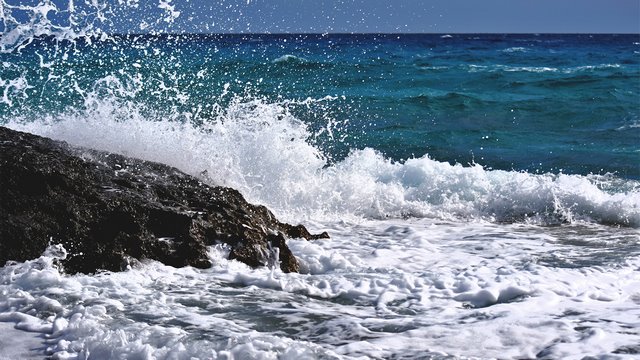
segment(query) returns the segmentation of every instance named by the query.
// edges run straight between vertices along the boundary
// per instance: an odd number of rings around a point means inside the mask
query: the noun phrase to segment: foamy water
[[[225,248],[211,248],[214,268],[203,270],[190,268],[174,269],[151,261],[127,272],[66,276],[52,265],[53,258],[66,256],[62,249],[53,249],[38,260],[2,267],[0,319],[24,331],[39,333],[43,353],[58,358],[248,358],[255,359],[435,357],[528,358],[581,358],[586,355],[622,357],[635,352],[640,334],[640,243],[638,235],[638,190],[634,185],[621,188],[614,177],[534,174],[490,170],[438,162],[425,157],[394,163],[371,149],[355,151],[342,161],[329,166],[320,152],[305,140],[311,135],[305,125],[287,113],[284,105],[257,102],[233,104],[217,121],[199,128],[174,122],[149,122],[133,117],[126,121],[109,121],[116,108],[100,108],[88,121],[80,115],[45,122],[9,123],[11,127],[86,146],[170,164],[212,183],[237,187],[252,201],[265,204],[289,222],[303,222],[313,231],[328,231],[333,238],[319,241],[290,240],[288,244],[300,261],[302,274],[285,274],[276,269],[253,269],[235,261],[227,261]],[[511,225],[496,224],[503,221],[517,222]]]
[[[14,322],[17,329],[40,333],[44,352],[56,358],[186,358],[191,356],[201,358],[388,358],[400,355],[407,358],[444,357],[521,358],[525,357],[578,358],[616,353],[620,359],[637,348],[640,313],[637,233],[629,230],[612,233],[596,227],[572,226],[573,237],[526,225],[471,225],[420,220],[389,220],[354,223],[315,224],[316,228],[328,230],[334,238],[312,242],[292,240],[288,243],[301,262],[302,274],[286,274],[274,269],[251,269],[241,263],[226,260],[224,248],[212,248],[210,254],[215,267],[205,270],[189,268],[177,269],[152,262],[126,272],[67,276],[52,266],[52,257],[65,255],[56,248],[38,260],[2,267],[0,320]],[[590,266],[573,263],[578,259],[593,257],[607,241],[627,242],[628,256]],[[592,240],[577,248],[573,242],[582,238],[578,233],[590,233]]]
[[[82,146],[169,164],[210,184],[235,187],[250,201],[268,206],[283,221],[305,224],[311,232],[327,231],[332,239],[287,241],[301,265],[301,273],[285,274],[277,268],[252,268],[227,258],[229,248],[210,247],[212,269],[174,268],[149,260],[125,272],[69,275],[55,265],[68,251],[53,243],[40,258],[0,267],[0,358],[107,359],[455,359],[475,358],[630,359],[640,355],[640,184],[637,180],[637,94],[638,62],[627,55],[627,37],[447,35],[226,36],[173,36],[172,24],[194,9],[170,2],[42,2],[18,5],[0,0],[3,23],[0,45],[1,125]],[[128,37],[108,33],[124,22],[149,35]]]
[[[246,102],[235,101],[211,122],[197,127],[178,121],[148,121],[131,107],[119,108],[108,102],[101,102],[88,113],[36,121],[18,121],[7,123],[10,127],[69,142],[74,145],[100,149],[171,165],[213,184],[237,188],[251,201],[266,205],[290,221],[351,218],[421,217],[507,222],[524,222],[548,224],[581,221],[636,227],[640,226],[640,183],[633,181],[620,181],[612,176],[591,175],[535,174],[520,172],[484,169],[481,165],[465,166],[435,161],[426,156],[395,163],[372,149],[353,150],[343,161],[329,165],[323,153],[307,141],[313,136],[306,125],[288,112],[286,104],[266,103],[259,99]],[[127,112],[127,120],[120,120],[120,112]]]

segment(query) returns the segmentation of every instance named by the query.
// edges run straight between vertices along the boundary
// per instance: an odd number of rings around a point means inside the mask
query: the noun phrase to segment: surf
[[[331,163],[327,154],[313,144],[314,133],[306,123],[292,115],[287,102],[272,103],[262,99],[236,98],[225,108],[221,108],[213,120],[199,124],[180,120],[187,115],[178,113],[168,118],[151,119],[132,102],[123,107],[120,101],[98,100],[88,111],[35,119],[10,120],[7,125],[11,128],[66,141],[71,144],[168,164],[211,184],[228,186],[238,189],[251,201],[266,205],[285,218],[336,220],[342,218],[384,219],[389,218],[423,217],[447,220],[483,221],[501,223],[517,222],[549,225],[582,221],[614,226],[640,227],[640,184],[636,181],[620,179],[613,175],[532,174],[525,172],[486,169],[480,164],[461,165],[433,160],[428,155],[396,161],[371,148],[352,149],[344,159]],[[328,99],[309,100],[311,102],[332,100]]]

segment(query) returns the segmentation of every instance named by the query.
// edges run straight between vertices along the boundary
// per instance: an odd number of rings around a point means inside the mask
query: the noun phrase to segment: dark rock
[[[175,267],[190,265],[203,268],[211,266],[205,246],[223,242],[231,247],[230,257],[254,267],[279,263],[284,272],[296,272],[299,268],[297,260],[286,245],[286,238],[302,238],[311,239],[329,237],[326,233],[312,236],[303,225],[294,226],[279,222],[267,208],[247,203],[239,192],[230,188],[209,186],[169,166],[93,150],[74,148],[65,143],[0,127],[0,265],[9,260],[23,261],[40,256],[49,244],[62,244],[69,254],[62,264],[66,271],[91,273],[100,269],[119,271],[132,259],[154,259]]]

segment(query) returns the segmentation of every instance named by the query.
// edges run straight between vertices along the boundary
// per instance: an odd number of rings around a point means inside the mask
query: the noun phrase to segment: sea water
[[[210,269],[174,268],[150,261],[125,272],[69,275],[53,264],[68,252],[54,243],[39,259],[4,264],[0,272],[0,358],[126,359],[368,359],[541,358],[635,358],[640,351],[640,35],[371,34],[203,35],[157,32],[113,34],[92,27],[102,14],[71,9],[52,11],[50,2],[20,8],[7,2],[0,44],[0,124],[71,143],[172,165],[210,184],[235,187],[250,201],[268,206],[281,220],[304,224],[313,232],[327,231],[332,239],[309,241],[291,239],[287,243],[301,263],[301,273],[286,274],[276,269],[251,267],[226,259],[229,249],[218,245],[208,250],[214,266]],[[70,14],[68,25],[38,14]],[[167,1],[162,8],[170,20],[176,14]]]

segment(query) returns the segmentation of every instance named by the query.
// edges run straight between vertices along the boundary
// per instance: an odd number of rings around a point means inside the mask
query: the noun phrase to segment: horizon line
[[[336,35],[636,35],[640,36],[640,31],[638,32],[144,32],[134,33],[104,32],[110,35],[317,35],[321,36]]]

